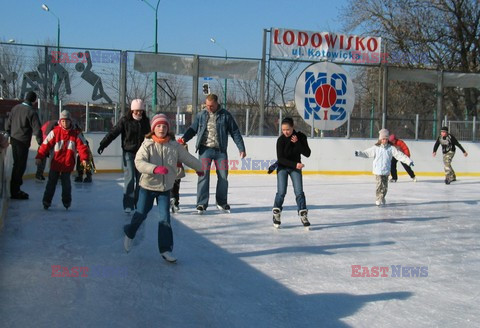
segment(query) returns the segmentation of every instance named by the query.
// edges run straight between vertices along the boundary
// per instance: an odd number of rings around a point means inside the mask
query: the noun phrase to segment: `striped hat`
[[[170,128],[168,118],[163,114],[158,114],[154,116],[151,121],[151,131],[153,132],[156,126],[160,124],[164,124],[167,125],[168,131]]]

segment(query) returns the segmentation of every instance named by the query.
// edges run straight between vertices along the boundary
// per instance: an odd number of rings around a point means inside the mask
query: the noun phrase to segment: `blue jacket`
[[[222,108],[217,111],[217,119],[216,123],[219,147],[221,152],[227,153],[228,141],[228,134],[230,134],[240,152],[245,152],[245,146],[238,126],[233,116],[225,109]],[[196,147],[196,151],[198,151],[207,128],[208,114],[207,110],[203,110],[201,113],[197,114],[195,120],[182,138],[187,142],[197,134]]]

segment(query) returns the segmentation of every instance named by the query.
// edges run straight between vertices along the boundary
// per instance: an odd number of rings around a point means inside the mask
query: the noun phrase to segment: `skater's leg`
[[[397,167],[397,160],[393,157],[392,156],[391,167],[391,179],[392,181],[396,181],[398,180]]]
[[[290,173],[290,177],[292,181],[293,186],[295,195],[296,196],[297,210],[298,213],[302,210],[306,209],[306,200],[305,195],[303,189],[303,181],[302,174],[300,170],[292,170]]]
[[[197,190],[197,206],[202,205],[205,210],[208,206],[209,194],[210,174],[212,162],[214,158],[215,152],[214,148],[208,148],[201,145],[199,152],[199,158],[202,163],[202,170],[206,173],[202,176],[198,177]]]
[[[59,176],[60,176],[60,172],[50,169],[46,186],[45,191],[43,197],[43,201],[44,205],[50,206],[54,195]]]
[[[72,199],[71,192],[71,173],[69,172],[62,172],[60,175],[61,182],[62,186],[62,202],[65,207],[70,207]]]
[[[415,174],[409,165],[406,164],[402,162],[402,165],[403,167],[410,177],[410,178],[414,179],[415,178]]]
[[[123,159],[124,181],[124,190],[123,205],[124,209],[135,209],[135,170],[136,172],[134,161],[135,157],[134,153],[123,151]]]
[[[216,198],[216,203],[222,206],[228,204],[228,158],[227,153],[224,153],[219,150],[215,150],[215,163],[217,171],[217,175]]]
[[[453,181],[455,176],[455,171],[454,171],[452,166],[451,163],[455,154],[455,152],[451,151],[443,155],[444,169],[445,171],[446,181]]]
[[[170,218],[169,205],[170,191],[158,193],[157,202],[157,206],[159,214],[160,219],[158,225],[158,248],[160,253],[169,252],[173,251],[173,235]]]
[[[275,208],[279,208],[281,211],[283,208],[283,204],[285,196],[287,192],[288,180],[288,169],[279,169],[277,173],[277,192],[275,198],[273,207]]]
[[[134,239],[137,231],[140,226],[146,218],[150,210],[152,209],[154,200],[158,192],[149,191],[144,189],[140,187],[139,198],[137,204],[137,208],[131,220],[131,223],[124,226],[124,231],[127,237],[131,239]]]

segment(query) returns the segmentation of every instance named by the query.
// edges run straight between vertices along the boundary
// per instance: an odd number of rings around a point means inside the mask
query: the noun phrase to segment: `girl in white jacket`
[[[139,181],[140,188],[136,211],[131,219],[131,223],[124,226],[125,237],[124,240],[124,248],[128,253],[131,249],[136,233],[140,226],[146,218],[153,205],[155,198],[157,201],[157,206],[160,218],[158,226],[158,245],[159,251],[164,259],[168,262],[175,263],[177,259],[172,255],[173,245],[173,234],[170,219],[170,191],[174,184],[177,173],[177,163],[183,163],[196,170],[199,176],[203,175],[202,166],[201,162],[189,153],[183,146],[176,142],[174,136],[169,133],[169,123],[167,117],[163,114],[156,114],[151,121],[151,132],[147,134],[140,148],[136,153],[135,162],[136,169],[142,174]]]
[[[389,142],[389,132],[386,128],[379,131],[379,141],[374,146],[362,151],[355,151],[355,156],[367,158],[373,157],[373,173],[376,177],[377,184],[376,187],[376,206],[384,205],[386,203],[385,199],[388,189],[388,177],[390,174],[391,162],[393,157],[399,161],[411,166],[413,166],[413,162],[410,158],[400,151]]]

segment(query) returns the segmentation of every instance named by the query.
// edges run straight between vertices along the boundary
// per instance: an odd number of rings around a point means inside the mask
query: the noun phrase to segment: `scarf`
[[[158,137],[154,134],[152,136],[152,140],[157,143],[163,144],[169,142],[170,140],[170,136],[166,135],[166,136],[162,138]]]

